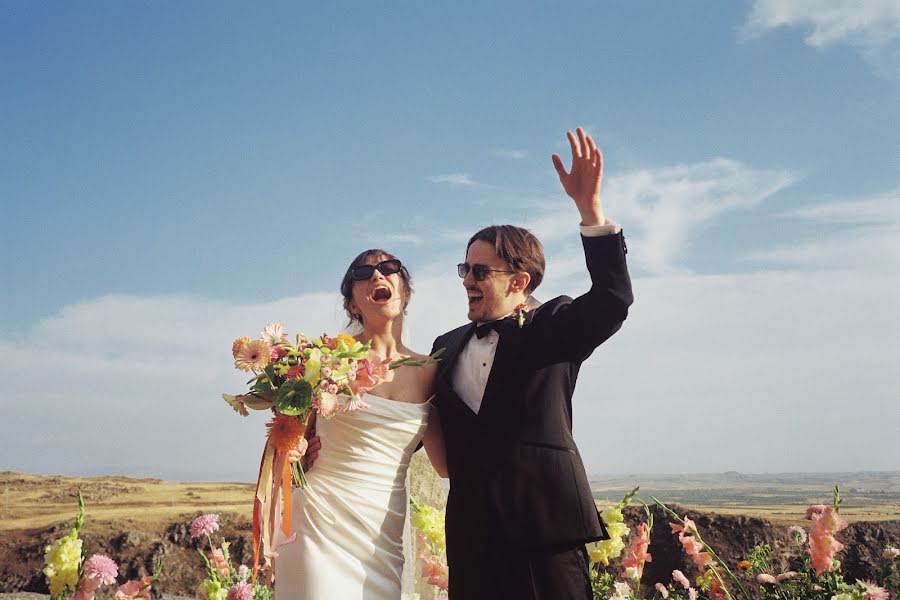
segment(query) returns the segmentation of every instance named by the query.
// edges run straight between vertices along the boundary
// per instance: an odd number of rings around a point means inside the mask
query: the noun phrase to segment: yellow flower
[[[232,350],[233,358],[237,358],[240,351],[244,346],[250,342],[250,337],[244,336],[236,339],[233,343]]]
[[[77,536],[77,530],[73,529],[66,535],[45,548],[45,561],[46,565],[43,572],[48,579],[51,597],[55,597],[69,590],[74,591],[78,583],[78,576],[82,555],[82,541]]]
[[[207,579],[200,584],[200,588],[199,590],[207,600],[225,600],[227,595],[227,590],[223,588],[217,580]]]
[[[620,537],[612,537],[612,538],[587,544],[587,549],[591,562],[596,563],[600,563],[606,566],[609,564],[609,559],[618,557],[626,546]]]
[[[337,335],[335,339],[336,343],[339,344],[342,342],[346,345],[348,349],[352,348],[357,341],[350,335],[346,333],[342,333]]]
[[[744,560],[739,562],[737,566],[739,571],[742,573],[748,572],[752,570],[753,566],[751,562],[746,560]]]

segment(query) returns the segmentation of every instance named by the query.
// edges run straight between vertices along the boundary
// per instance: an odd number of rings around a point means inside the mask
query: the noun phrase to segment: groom
[[[451,488],[447,506],[446,526],[451,598],[457,600],[509,598],[524,599],[588,599],[592,597],[585,543],[607,537],[597,513],[582,460],[572,436],[572,397],[581,362],[621,327],[633,298],[625,257],[626,249],[620,228],[605,217],[599,195],[602,176],[602,157],[591,138],[579,128],[575,135],[567,131],[572,153],[572,168],[567,173],[558,155],[552,159],[565,191],[573,199],[581,217],[581,236],[592,287],[579,298],[557,297],[528,312],[520,310],[543,279],[544,261],[542,244],[527,230],[509,225],[486,227],[469,239],[465,262],[458,266],[468,298],[468,319],[473,322],[436,338],[433,349],[447,348],[437,372],[436,399],[445,438]],[[591,396],[603,398],[601,389]]]

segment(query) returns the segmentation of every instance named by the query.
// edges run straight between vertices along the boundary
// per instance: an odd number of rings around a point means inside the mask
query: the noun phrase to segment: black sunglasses
[[[400,259],[391,259],[379,262],[375,265],[359,265],[351,268],[350,273],[351,279],[355,281],[362,281],[370,279],[376,269],[383,275],[387,276],[401,271],[402,265]]]
[[[459,278],[465,278],[470,271],[473,273],[473,276],[476,281],[484,281],[490,272],[509,273],[515,273],[515,271],[502,270],[498,269],[493,269],[481,264],[470,265],[467,263],[459,263],[457,266]]]

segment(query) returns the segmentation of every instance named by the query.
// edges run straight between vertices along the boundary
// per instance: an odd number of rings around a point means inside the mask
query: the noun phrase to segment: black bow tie
[[[480,324],[475,329],[475,334],[478,339],[483,339],[491,330],[495,331],[499,334],[501,326],[504,320],[505,319],[501,319]]]

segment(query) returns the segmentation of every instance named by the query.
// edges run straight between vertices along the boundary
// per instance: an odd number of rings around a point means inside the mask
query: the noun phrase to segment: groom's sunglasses
[[[459,263],[457,266],[459,278],[465,278],[470,271],[472,272],[473,276],[476,281],[484,281],[490,272],[509,273],[515,273],[515,271],[502,270],[498,269],[493,269],[481,264],[470,265],[467,263]]]
[[[391,259],[379,262],[375,265],[359,265],[352,268],[350,272],[351,279],[355,281],[362,281],[370,279],[374,273],[376,269],[383,275],[386,276],[400,272],[402,267],[400,259]]]

